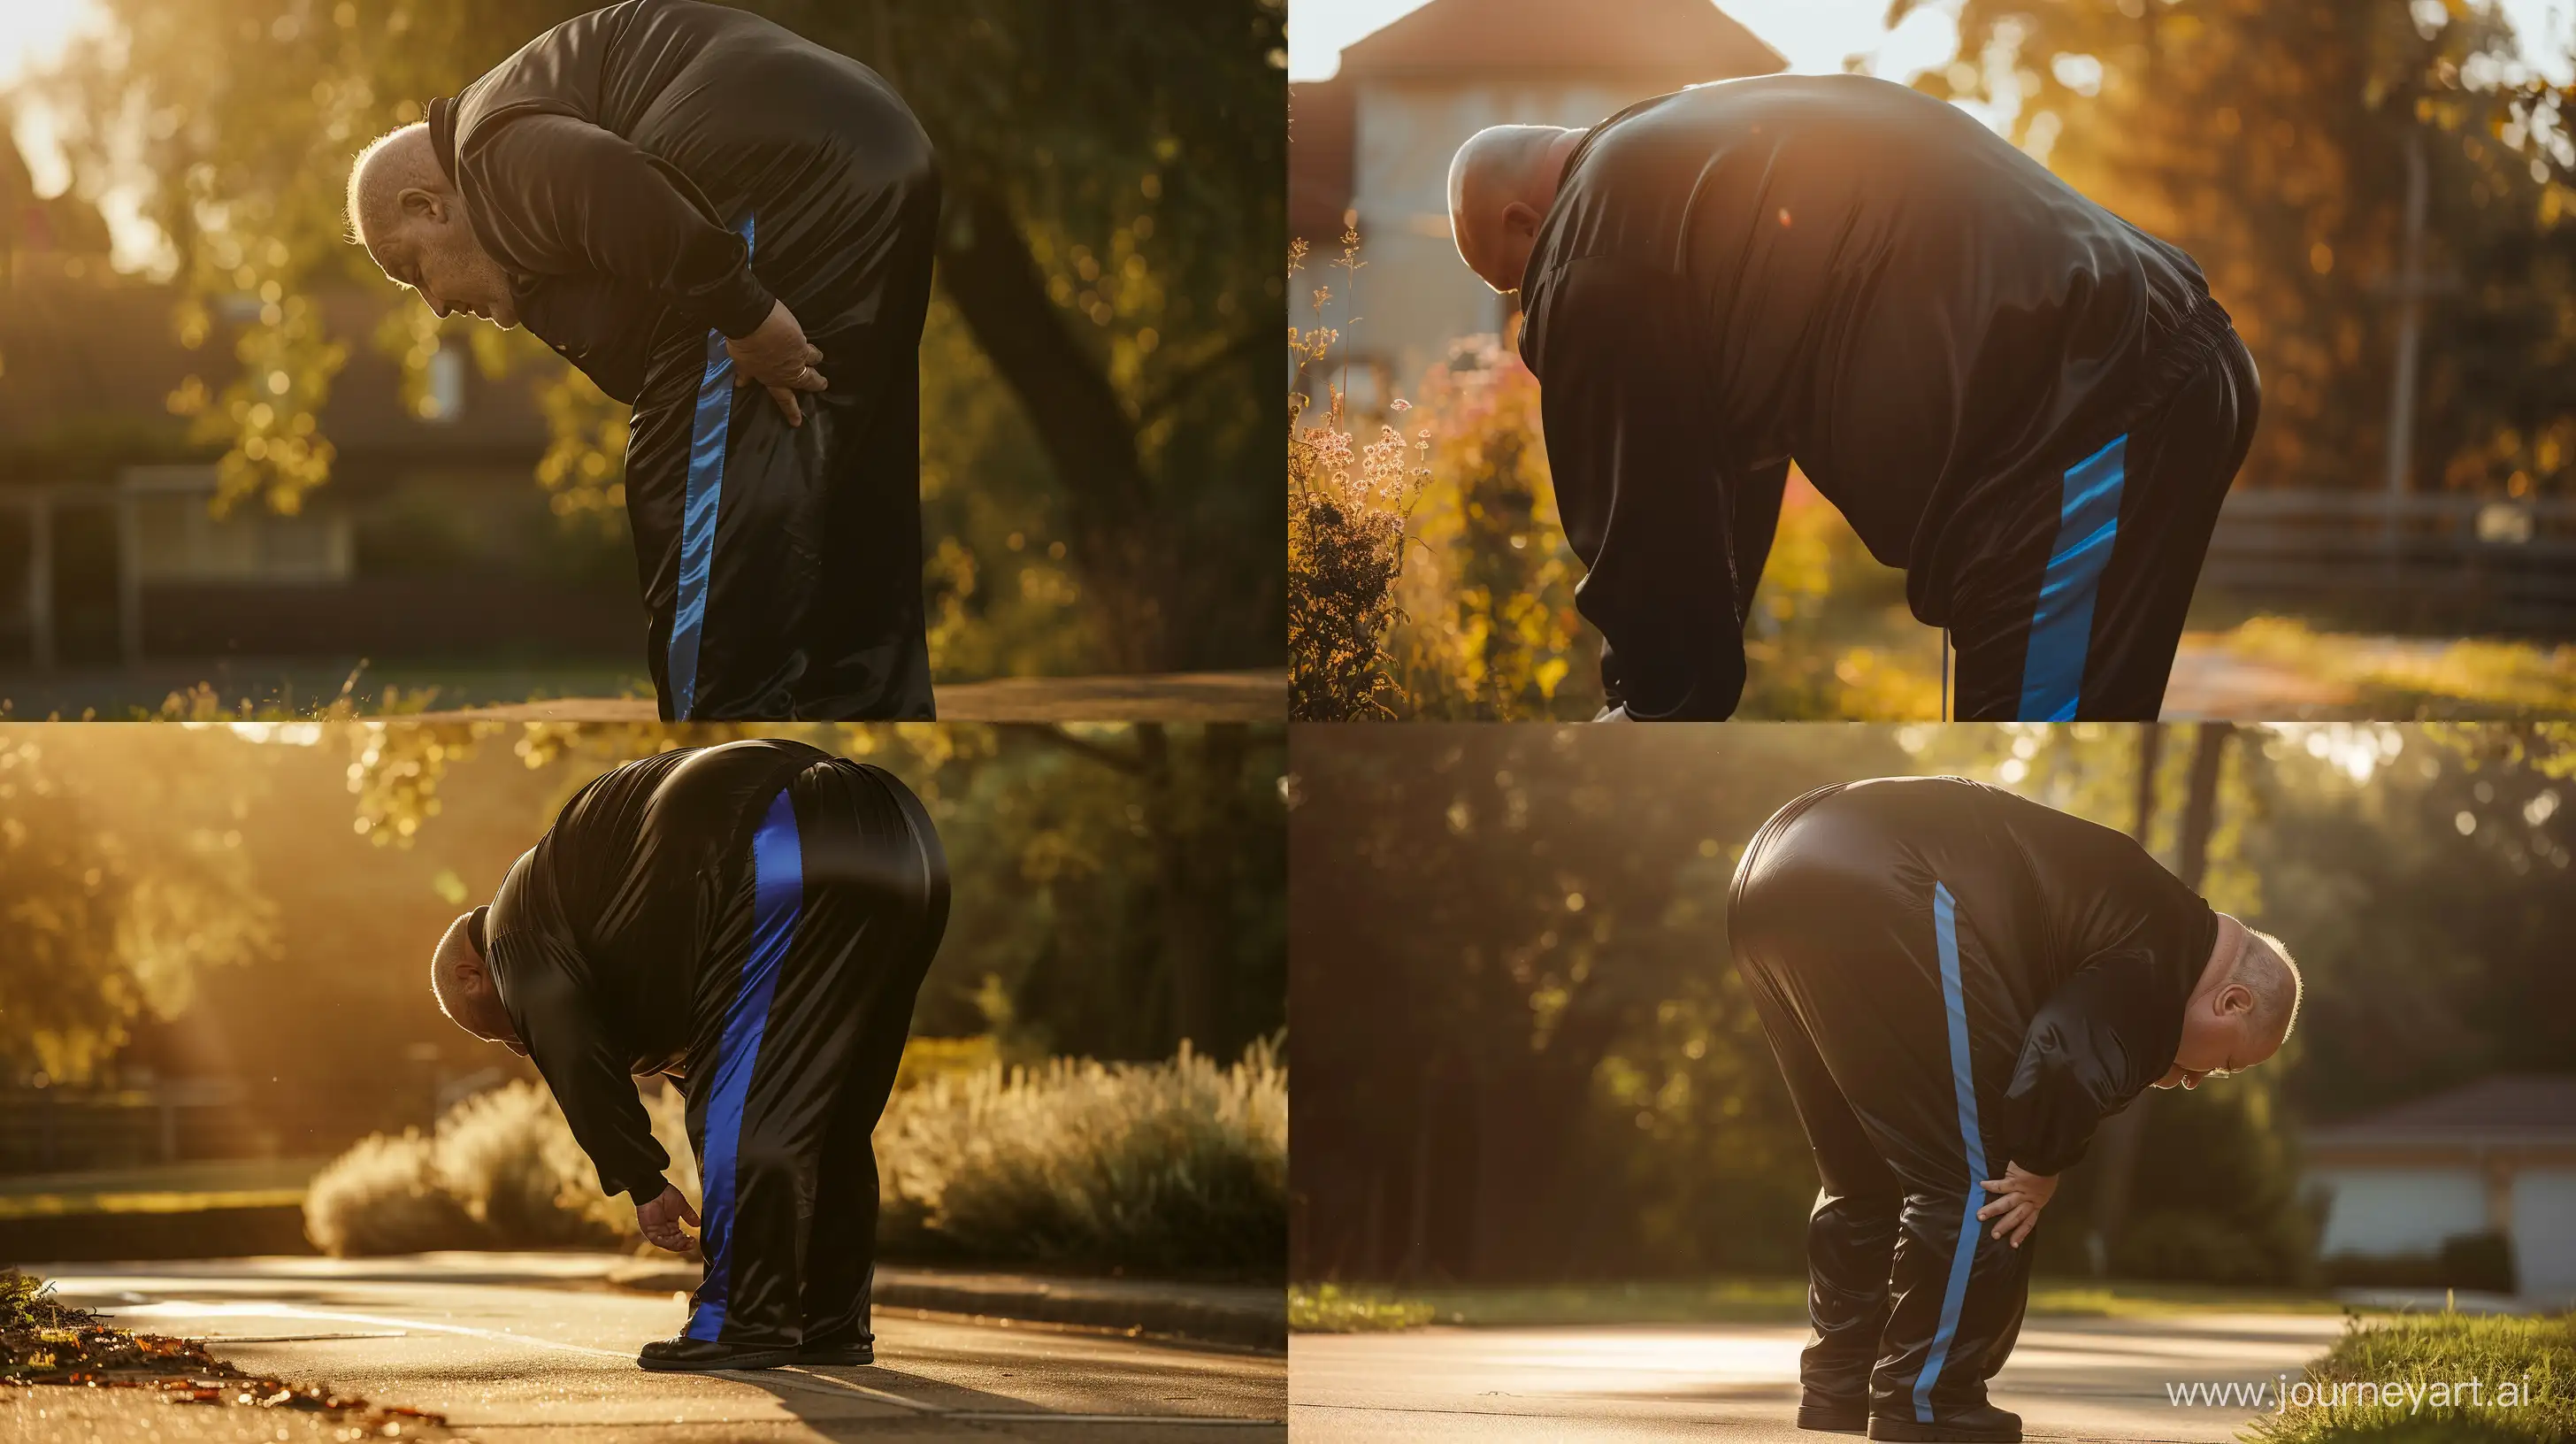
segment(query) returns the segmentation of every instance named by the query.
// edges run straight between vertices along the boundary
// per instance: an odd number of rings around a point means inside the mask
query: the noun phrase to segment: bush
[[[319,1172],[308,1189],[305,1203],[306,1235],[325,1253],[346,1257],[457,1248],[635,1247],[642,1243],[629,1200],[608,1198],[550,1094],[542,1086],[516,1081],[460,1102],[438,1121],[433,1134],[372,1135]],[[698,1198],[694,1160],[685,1139],[682,1095],[667,1087],[644,1099],[655,1133],[673,1160],[667,1176],[695,1204]]]
[[[1342,721],[1394,715],[1388,703],[1398,690],[1386,673],[1385,638],[1400,616],[1394,590],[1403,570],[1409,516],[1427,478],[1428,430],[1410,443],[1391,427],[1381,426],[1377,441],[1364,444],[1354,435],[1343,389],[1325,381],[1340,332],[1320,326],[1307,330],[1290,329],[1289,347],[1302,378],[1324,387],[1321,422],[1309,415],[1317,399],[1304,390],[1292,391],[1288,403],[1288,629],[1291,660],[1290,715],[1303,720]],[[1348,289],[1359,267],[1357,233],[1345,232],[1339,264]],[[1292,242],[1291,277],[1305,265],[1304,242]],[[1320,287],[1313,294],[1319,315],[1331,291]]]
[[[2329,1282],[2342,1287],[2443,1288],[2505,1293],[2515,1293],[2515,1274],[2510,1241],[2498,1232],[2459,1234],[2445,1240],[2438,1253],[2383,1256],[2339,1254],[2323,1260],[2323,1273]]]
[[[2163,1211],[2137,1218],[2121,1231],[2112,1258],[2118,1275],[2140,1279],[2228,1284],[2268,1284],[2282,1281],[2286,1263],[2232,1221],[2201,1212]]]
[[[891,1100],[874,1138],[880,1169],[880,1248],[889,1254],[988,1262],[1197,1271],[1273,1270],[1285,1262],[1287,1099],[1285,1071],[1267,1044],[1226,1068],[1187,1051],[1167,1064],[1115,1064],[1060,1059],[1039,1069],[955,1066],[974,1051],[953,1045],[928,1053]],[[541,1086],[518,1081],[454,1106],[429,1134],[373,1135],[323,1169],[306,1194],[306,1232],[318,1248],[341,1257],[456,1248],[642,1247],[629,1200],[606,1198],[554,1101]],[[673,1159],[668,1177],[696,1205],[701,1197],[677,1088],[645,1099],[657,1135]]]
[[[1159,1270],[1270,1269],[1283,1264],[1286,1229],[1287,1083],[1274,1049],[1263,1043],[1226,1068],[1186,1049],[1172,1062],[1149,1065],[1057,1060],[1035,1070],[992,1067],[973,1074],[940,1076],[894,1099],[876,1134],[881,1170],[881,1239],[889,1249],[925,1256]]]

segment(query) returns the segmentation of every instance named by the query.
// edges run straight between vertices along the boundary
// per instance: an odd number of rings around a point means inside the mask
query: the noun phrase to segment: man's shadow
[[[945,1377],[879,1364],[865,1367],[829,1368],[798,1366],[712,1375],[760,1387],[805,1425],[832,1438],[864,1438],[888,1423],[911,1418],[927,1425],[950,1419],[962,1430],[988,1430],[1015,1417],[1039,1424],[1052,1419],[1149,1414],[1170,1418],[1170,1425],[1224,1427],[1228,1437],[1252,1440],[1268,1437],[1259,1426],[1269,1421],[1281,1439],[1286,1435],[1284,1387],[1276,1421],[1250,1420],[1239,1415],[1175,1413],[1157,1407],[1166,1397],[1158,1390],[1148,1398],[1090,1400],[1070,1407],[1054,1407],[1025,1398],[974,1388]],[[1182,1341],[1127,1339],[1128,1345],[1161,1345],[1192,1354],[1206,1351]]]

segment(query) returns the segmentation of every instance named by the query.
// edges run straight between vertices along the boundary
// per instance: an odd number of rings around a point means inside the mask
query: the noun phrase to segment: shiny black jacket
[[[555,25],[451,98],[432,101],[427,118],[440,163],[461,192],[478,241],[511,272],[522,322],[619,401],[634,402],[656,345],[695,342],[711,329],[736,339],[757,328],[776,298],[785,300],[810,337],[860,318],[840,313],[873,292],[860,279],[888,259],[907,194],[937,187],[936,156],[916,119],[883,79],[863,65],[748,12],[688,0],[629,0]]]
[[[1955,579],[2012,526],[2036,464],[2106,442],[2191,359],[2169,343],[2210,300],[2190,257],[2109,213],[1959,109],[1900,85],[1860,76],[1775,76],[1720,82],[1645,101],[1595,127],[1571,156],[1524,273],[1522,355],[1539,380],[1552,480],[1570,543],[1588,568],[1578,606],[1606,637],[1605,684],[1639,718],[1724,718],[1743,687],[1742,628],[1792,458],[1883,564],[1905,568],[1914,614],[1944,626]]]
[[[769,739],[674,751],[619,766],[585,786],[567,803],[545,836],[510,868],[484,919],[487,960],[509,1018],[611,1194],[632,1193],[640,1204],[660,1192],[669,1155],[654,1139],[633,1079],[638,1075],[687,1071],[692,1045],[722,1023],[732,980],[703,965],[720,948],[719,929],[748,925],[748,910],[736,905],[747,881],[752,836],[768,803],[795,775],[829,755],[803,743]]]
[[[2180,1044],[2183,1012],[2217,941],[2217,913],[2127,835],[1990,786],[1956,778],[1894,778],[1821,788],[1784,807],[1755,837],[1737,871],[1729,930],[1738,959],[1799,972],[1813,1010],[1882,1008],[1933,964],[1932,894],[1937,882],[1953,895],[1971,1049],[1982,1080],[2011,1060],[2000,1128],[2009,1159],[2034,1173],[2055,1174],[2081,1159],[2100,1120],[2124,1107],[2171,1068]],[[1916,1056],[1871,1058],[1865,1066],[1926,1069],[1932,1084],[1877,1093],[1919,1103],[1920,1117],[1882,1119],[1898,1136],[1957,1137],[1945,1033],[1940,1018],[1926,1014]],[[1801,966],[1819,955],[1832,958],[1832,967]]]

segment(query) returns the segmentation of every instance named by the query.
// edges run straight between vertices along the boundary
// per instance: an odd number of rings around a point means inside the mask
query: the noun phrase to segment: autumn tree
[[[962,328],[971,357],[926,342],[928,362],[998,383],[1043,459],[1045,494],[1018,499],[1021,514],[1062,526],[1058,554],[1089,622],[1092,666],[1143,669],[1267,663],[1280,652],[1283,531],[1265,476],[1283,407],[1269,371],[1284,294],[1284,4],[1279,0],[1071,7],[1031,0],[761,0],[748,6],[882,71],[917,111],[942,154],[947,180],[933,325]],[[173,404],[195,412],[200,438],[222,447],[220,505],[255,499],[286,512],[330,478],[335,453],[320,415],[351,344],[378,344],[403,358],[416,389],[446,327],[409,301],[371,338],[330,335],[315,298],[335,284],[391,289],[343,234],[342,189],[354,149],[490,67],[547,26],[591,7],[571,0],[105,0],[109,38],[76,50],[49,82],[82,186],[130,185],[168,241],[185,294],[176,325],[189,346],[230,345]],[[554,443],[538,472],[567,514],[617,506],[625,413],[527,336],[457,323],[490,373],[524,367],[539,380]],[[978,487],[990,477],[942,478],[942,456],[974,459],[978,437],[942,438],[943,427],[994,420],[964,403],[926,419],[929,486]],[[953,594],[1018,558],[934,548],[933,577]]]
[[[1956,61],[1917,80],[1934,95],[2016,105],[2011,134],[2088,194],[2194,255],[2258,361],[2264,381],[2262,424],[2244,475],[2252,485],[2364,490],[2382,483],[2411,151],[2423,156],[2427,202],[2420,418],[2407,466],[2411,488],[2565,492],[2576,450],[2576,203],[2562,93],[2524,74],[2503,18],[2466,0],[2117,0],[1964,0]],[[1892,24],[1922,0],[1892,0]]]

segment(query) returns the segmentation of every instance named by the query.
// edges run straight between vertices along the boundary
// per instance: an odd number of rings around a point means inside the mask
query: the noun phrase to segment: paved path
[[[1275,1354],[1183,1347],[1096,1333],[879,1313],[879,1367],[860,1369],[785,1369],[717,1375],[646,1374],[633,1363],[640,1344],[675,1333],[685,1316],[683,1299],[586,1287],[575,1268],[552,1278],[523,1256],[486,1264],[463,1257],[422,1260],[267,1259],[180,1264],[70,1265],[44,1270],[68,1301],[102,1309],[125,1328],[206,1338],[213,1352],[247,1370],[327,1383],[374,1402],[442,1412],[459,1432],[518,1444],[737,1441],[980,1439],[1240,1444],[1285,1438],[1286,1361]]]
[[[2359,701],[2357,690],[2348,683],[2305,673],[2272,661],[2242,657],[2221,649],[2208,634],[2185,634],[2168,681],[2161,714],[2163,720],[2291,720],[2349,716]]]
[[[945,721],[990,722],[1146,721],[1171,722],[1284,720],[1287,702],[1287,675],[1285,670],[1050,678],[1008,678],[935,687],[938,716]],[[441,719],[652,722],[658,715],[653,698],[577,698],[488,707],[436,715]]]
[[[941,719],[958,721],[1253,721],[1285,719],[1288,683],[1284,667],[1246,671],[999,679],[938,685],[934,696]],[[134,669],[37,673],[0,665],[0,716],[10,720],[79,719],[87,712],[107,721],[160,715],[166,698],[205,683],[225,716],[248,701],[262,710],[308,715],[335,699],[356,663],[252,661],[158,662]],[[658,717],[648,681],[594,665],[500,669],[393,667],[359,671],[355,702],[362,714],[380,709],[387,684],[415,697],[429,695],[432,720],[652,722]]]
[[[1291,1418],[1298,1444],[1482,1441],[1630,1441],[1686,1439],[1809,1444],[1832,1436],[1795,1429],[1797,1356],[1807,1335],[1798,1325],[1714,1325],[1527,1329],[1432,1329],[1398,1334],[1300,1335],[1292,1339]],[[1994,1383],[1994,1401],[2023,1415],[2029,1438],[2140,1441],[2226,1441],[2252,1412],[2173,1407],[2166,1401],[2166,1382],[2267,1379],[2299,1368],[2327,1348],[2343,1327],[2339,1316],[2205,1315],[2159,1320],[2036,1319],[2026,1324],[2013,1358]]]

